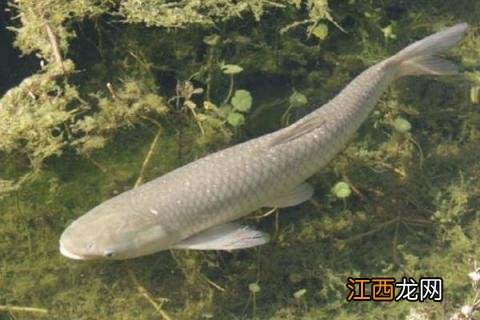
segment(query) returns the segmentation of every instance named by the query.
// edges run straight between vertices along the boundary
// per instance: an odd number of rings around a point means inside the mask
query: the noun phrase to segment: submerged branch
[[[139,293],[153,306],[160,315],[161,316],[163,320],[172,320],[172,318],[162,309],[162,305],[157,303],[153,297],[151,295],[139,282],[132,270],[127,265],[127,270],[130,277],[132,281],[136,286]],[[163,299],[166,300],[168,299]]]
[[[56,62],[59,64],[62,69],[64,74],[66,73],[64,68],[63,61],[60,50],[57,37],[50,25],[46,20],[45,22],[45,26],[52,49]]]
[[[18,191],[26,182],[34,176],[36,172],[32,171],[25,174],[15,182],[10,180],[1,180],[0,178],[0,197],[3,195],[8,194],[12,192]]]
[[[31,307],[10,306],[8,306],[10,305],[0,305],[0,311],[17,312],[26,312],[37,313],[46,314],[50,311],[48,309]]]
[[[143,163],[138,177],[135,183],[134,187],[137,187],[143,183],[144,175],[145,170],[151,159],[154,150],[163,129],[159,128],[151,144]]]

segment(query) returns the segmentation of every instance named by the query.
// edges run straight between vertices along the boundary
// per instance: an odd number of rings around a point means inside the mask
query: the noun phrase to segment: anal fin
[[[264,206],[269,207],[274,207],[281,208],[295,206],[301,203],[306,201],[312,197],[314,190],[312,186],[308,183],[304,182],[291,190],[277,195],[272,199]]]
[[[202,250],[225,250],[227,251],[248,248],[265,244],[270,240],[269,234],[235,223],[227,223],[207,229],[172,246],[172,248],[177,249]]]

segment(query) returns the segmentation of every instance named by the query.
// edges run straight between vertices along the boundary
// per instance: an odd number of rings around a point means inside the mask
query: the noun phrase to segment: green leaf
[[[384,34],[385,39],[396,39],[396,35],[393,32],[393,27],[394,26],[390,25],[386,27],[381,29]]]
[[[244,124],[245,123],[245,119],[243,115],[239,113],[235,112],[230,112],[232,113],[229,113],[227,118],[227,122],[234,127],[238,127]]]
[[[204,114],[200,113],[197,113],[196,115],[196,119],[201,122],[206,121],[208,118],[208,116]]]
[[[473,104],[477,104],[480,103],[480,86],[472,86],[470,90],[470,97],[471,101]]]
[[[328,26],[325,24],[319,24],[312,30],[312,34],[321,40],[324,40],[328,35]]]
[[[289,98],[289,102],[291,106],[297,108],[297,107],[301,107],[307,104],[308,102],[308,100],[306,96],[301,93],[297,92],[294,92]]]
[[[293,294],[293,295],[295,299],[299,299],[303,296],[304,296],[307,291],[306,289],[301,289],[297,291]]]
[[[249,287],[249,291],[253,293],[257,293],[261,291],[261,290],[260,286],[256,283],[250,283],[248,287]]]
[[[346,182],[341,181],[337,183],[336,183],[332,189],[332,191],[335,195],[336,197],[341,198],[346,198],[350,196],[351,194],[351,190],[349,186]]]
[[[215,34],[211,34],[213,35],[209,35],[205,37],[204,36],[203,42],[208,45],[210,46],[214,46],[219,43],[221,37]]]
[[[243,68],[240,66],[232,64],[226,64],[221,67],[221,68],[224,74],[231,74],[229,75],[237,74],[243,71]]]
[[[252,97],[249,91],[245,90],[236,90],[231,100],[232,105],[234,110],[242,112],[247,112],[250,110],[252,103]]]
[[[204,101],[203,104],[205,110],[213,110],[217,109],[217,106],[213,103],[210,101]]]
[[[229,104],[227,105],[223,105],[219,107],[219,108],[215,110],[218,115],[222,118],[224,118],[224,119],[228,117],[228,113],[229,115],[232,111],[232,109],[230,105]]]
[[[411,125],[409,121],[401,117],[397,117],[393,122],[393,126],[398,132],[403,133],[410,131],[411,127]]]

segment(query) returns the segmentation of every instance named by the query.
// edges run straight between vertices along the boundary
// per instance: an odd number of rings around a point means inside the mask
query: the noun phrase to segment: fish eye
[[[108,258],[111,258],[115,256],[115,251],[111,250],[108,250],[104,252],[104,256]]]

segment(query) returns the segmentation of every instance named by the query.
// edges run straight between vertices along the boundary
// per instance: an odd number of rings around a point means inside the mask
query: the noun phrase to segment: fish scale
[[[197,204],[196,212],[183,212],[177,208],[178,215],[173,219],[180,223],[175,227],[187,234],[195,233],[214,225],[238,218],[266,204],[271,197],[280,192],[288,190],[302,182],[314,173],[337,153],[364,120],[384,88],[380,83],[392,76],[383,62],[366,70],[355,80],[335,99],[320,109],[325,118],[325,128],[321,126],[317,129],[291,142],[270,148],[268,142],[285,131],[292,130],[288,127],[273,134],[264,136],[205,157],[191,165],[180,168],[181,175],[202,183],[191,193],[181,187],[177,188],[185,193],[179,197],[186,198],[194,197],[191,202]],[[214,194],[206,192],[214,183],[225,187]],[[214,210],[211,205],[219,202],[225,205],[219,210]],[[171,183],[181,184],[183,178],[179,177]],[[362,81],[368,83],[368,87],[359,88]],[[186,215],[185,219],[177,219],[182,214]],[[303,122],[299,120],[294,126]],[[175,221],[168,221],[169,225]]]

